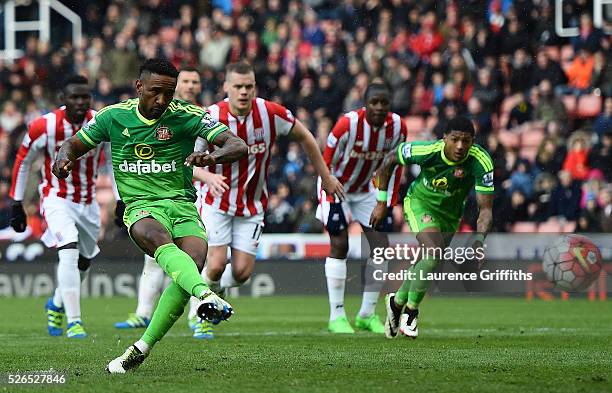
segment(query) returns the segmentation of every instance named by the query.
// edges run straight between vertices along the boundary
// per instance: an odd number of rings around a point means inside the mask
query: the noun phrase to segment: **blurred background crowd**
[[[612,232],[612,38],[593,26],[592,1],[566,0],[562,10],[565,25],[578,27],[579,36],[560,39],[555,33],[553,0],[358,0],[338,2],[322,0],[230,0],[196,1],[166,0],[62,1],[82,17],[85,38],[79,48],[70,44],[70,26],[60,20],[53,23],[51,42],[41,42],[34,36],[21,37],[25,55],[13,62],[0,59],[0,230],[7,227],[10,211],[9,188],[14,157],[29,122],[58,105],[57,95],[62,76],[74,71],[89,77],[96,109],[133,95],[133,82],[143,59],[161,55],[171,60],[177,67],[194,66],[201,70],[203,87],[200,103],[207,106],[223,98],[223,69],[227,63],[247,58],[255,67],[259,96],[282,103],[310,128],[323,148],[328,132],[342,113],[361,107],[366,86],[373,78],[383,78],[392,88],[391,110],[401,115],[408,126],[410,140],[440,138],[448,120],[460,113],[470,115],[477,129],[477,141],[488,149],[495,163],[495,231],[549,231]],[[314,215],[316,204],[314,169],[297,143],[280,139],[274,148],[269,177],[270,203],[265,232],[322,232],[322,227]],[[106,238],[117,235],[112,225],[113,198],[108,178],[101,175],[99,192]],[[27,203],[33,235],[41,234],[44,224],[38,215],[37,178],[32,174]],[[469,199],[462,230],[475,228],[474,197]],[[407,230],[399,205],[394,209],[396,230]],[[402,193],[418,173],[416,168],[409,168],[403,181]],[[611,6],[604,10],[604,19],[611,20]]]

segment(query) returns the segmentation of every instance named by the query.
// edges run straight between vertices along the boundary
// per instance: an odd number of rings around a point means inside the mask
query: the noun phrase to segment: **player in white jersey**
[[[137,305],[135,313],[130,314],[126,320],[115,323],[115,327],[119,329],[144,328],[148,326],[155,307],[155,304],[163,289],[164,285],[165,274],[161,267],[157,264],[154,258],[145,254],[143,269],[139,281]],[[202,88],[200,74],[196,68],[187,67],[180,70],[175,91],[175,98],[195,104]],[[224,175],[211,173],[207,169],[199,172],[199,178],[194,185],[199,195],[201,190],[205,188],[216,196],[222,195],[223,191],[230,188],[224,181]],[[124,227],[123,216],[125,205],[122,201],[117,201],[117,207],[115,213],[115,223],[120,227]],[[195,317],[190,320],[190,327],[195,328]]]
[[[322,188],[331,195],[344,199],[344,192],[340,183],[330,172],[310,131],[285,108],[279,104],[255,97],[256,84],[253,67],[244,61],[227,65],[224,89],[229,98],[207,108],[214,119],[228,126],[231,131],[245,141],[249,147],[249,155],[235,163],[219,165],[208,168],[211,172],[224,175],[230,188],[219,197],[207,189],[199,198],[203,220],[206,224],[209,238],[209,247],[207,263],[202,273],[204,280],[212,290],[221,293],[228,288],[238,286],[245,282],[253,272],[258,244],[264,225],[264,214],[268,203],[267,177],[270,158],[270,150],[277,136],[290,136],[301,144],[322,179]],[[194,338],[213,338],[212,326],[205,321],[200,321],[194,332]],[[231,248],[231,264],[227,263],[228,247]],[[195,315],[192,301],[191,315]],[[196,169],[194,175],[203,172]]]
[[[87,336],[81,320],[80,299],[80,286],[93,257],[100,253],[97,244],[100,226],[100,218],[99,207],[95,198],[95,182],[103,148],[106,161],[110,162],[110,151],[108,143],[101,145],[79,159],[66,179],[59,179],[52,175],[52,167],[56,153],[63,142],[71,137],[88,121],[96,114],[90,109],[91,94],[87,79],[76,74],[65,79],[62,94],[65,105],[33,121],[30,125],[18,153],[14,167],[10,195],[14,201],[12,209],[11,226],[18,232],[23,232],[26,227],[26,215],[22,205],[31,164],[40,154],[44,155],[44,163],[42,167],[42,179],[39,187],[41,212],[48,226],[42,238],[46,246],[57,248],[59,259],[57,270],[57,287],[54,294],[46,303],[48,333],[53,336],[63,335],[64,318],[67,323],[66,337],[71,338],[83,338]],[[109,165],[109,172],[112,176],[112,170]]]
[[[371,248],[376,247],[384,247],[387,243],[385,236],[380,233],[391,229],[391,216],[387,217],[386,227],[372,228],[369,223],[370,215],[376,206],[377,197],[373,181],[374,173],[381,165],[386,154],[396,148],[407,136],[406,126],[398,114],[389,112],[390,91],[386,85],[379,83],[371,83],[365,93],[366,107],[346,114],[340,118],[329,135],[324,155],[325,160],[332,172],[343,184],[347,197],[342,202],[319,187],[319,204],[316,217],[324,223],[329,234],[331,246],[330,255],[326,260],[325,267],[330,307],[329,331],[333,333],[355,333],[347,318],[344,307],[344,293],[347,270],[346,264],[348,251],[348,223],[355,221],[360,224]],[[355,319],[355,326],[359,329],[384,334],[384,326],[376,314],[375,310],[382,284],[373,279],[371,264],[367,264],[364,273],[364,289],[361,307]],[[401,169],[400,167],[390,180],[389,195],[385,191],[383,199],[392,206],[397,202]]]

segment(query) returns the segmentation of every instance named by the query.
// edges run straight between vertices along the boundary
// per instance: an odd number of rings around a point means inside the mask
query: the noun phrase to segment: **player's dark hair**
[[[191,66],[185,66],[187,67],[182,67],[179,71],[179,73],[184,71],[185,72],[195,72],[199,74],[197,75],[200,75],[200,71],[195,67]]]
[[[471,120],[466,117],[462,116],[457,116],[457,117],[450,119],[447,126],[446,133],[447,135],[453,131],[465,132],[471,135],[475,134],[474,126]]]
[[[76,74],[72,74],[63,79],[62,89],[65,90],[69,85],[76,84],[83,85],[88,85],[88,79],[85,77],[81,75]]]
[[[148,59],[140,66],[139,74],[141,79],[144,74],[148,73],[151,74],[155,74],[167,76],[174,78],[178,78],[178,72],[175,66],[169,61],[165,59],[159,58],[154,58]]]
[[[382,93],[387,95],[390,96],[391,92],[390,88],[389,87],[386,83],[380,82],[372,82],[367,86],[364,97],[366,102],[368,101],[370,96],[373,94],[377,94]]]
[[[241,61],[237,62],[231,63],[226,66],[226,75],[233,72],[233,73],[244,74],[254,73],[254,69],[252,65],[249,63],[245,61]]]

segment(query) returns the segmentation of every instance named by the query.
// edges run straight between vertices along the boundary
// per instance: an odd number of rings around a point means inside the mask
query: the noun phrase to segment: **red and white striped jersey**
[[[44,154],[44,163],[41,169],[42,177],[39,187],[39,193],[42,199],[48,196],[55,196],[79,203],[89,204],[95,201],[95,184],[101,153],[105,149],[105,160],[111,160],[109,144],[105,143],[91,150],[83,156],[75,163],[72,171],[66,179],[58,179],[52,173],[52,167],[55,157],[63,142],[72,136],[95,115],[95,111],[89,109],[83,124],[79,125],[73,125],[67,120],[65,107],[63,106],[34,120],[30,125],[28,130],[18,151],[13,170],[10,197],[19,201],[23,200],[31,165],[40,153]]]
[[[259,98],[253,98],[252,103],[252,110],[245,116],[238,116],[231,113],[228,99],[222,101],[207,108],[213,118],[228,126],[230,131],[245,141],[249,149],[248,155],[242,159],[236,162],[209,167],[210,172],[224,175],[227,183],[230,187],[221,197],[215,198],[204,187],[201,195],[197,184],[198,194],[203,196],[205,203],[231,215],[247,217],[264,213],[267,207],[268,200],[267,179],[270,160],[270,150],[278,135],[288,135],[296,121],[293,114],[282,105]],[[200,138],[196,150],[203,150]],[[208,145],[208,150],[212,152],[217,147]]]
[[[373,181],[374,173],[381,165],[385,156],[407,138],[407,129],[399,115],[389,112],[384,124],[376,130],[367,122],[365,107],[361,109],[347,113],[340,118],[329,135],[324,153],[324,159],[333,175],[339,179],[347,193],[360,193],[371,192],[374,188]],[[398,167],[392,176],[389,185],[390,201],[391,205],[396,205],[402,168]],[[327,196],[328,200],[333,201],[333,196]]]

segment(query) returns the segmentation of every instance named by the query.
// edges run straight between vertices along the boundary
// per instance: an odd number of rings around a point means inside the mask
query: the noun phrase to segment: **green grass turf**
[[[0,391],[12,392],[41,390],[79,392],[143,391],[152,392],[396,392],[446,391],[457,393],[476,391],[499,392],[612,392],[612,302],[592,302],[577,300],[548,302],[501,298],[451,298],[433,296],[425,299],[421,309],[420,336],[416,341],[404,339],[388,340],[381,336],[365,333],[349,336],[333,336],[326,333],[327,301],[321,297],[233,298],[237,313],[230,322],[221,324],[214,341],[199,341],[191,338],[183,316],[137,372],[126,375],[110,375],[105,372],[107,362],[119,355],[140,336],[140,331],[120,331],[113,328],[113,323],[125,317],[134,307],[135,300],[126,298],[88,299],[83,301],[83,315],[90,338],[79,341],[47,336],[43,311],[44,299],[4,299],[0,301],[2,320],[0,334],[0,373],[22,370],[66,370],[68,377],[68,386],[22,387],[0,385]],[[347,304],[351,321],[359,305],[359,298],[349,298]]]

